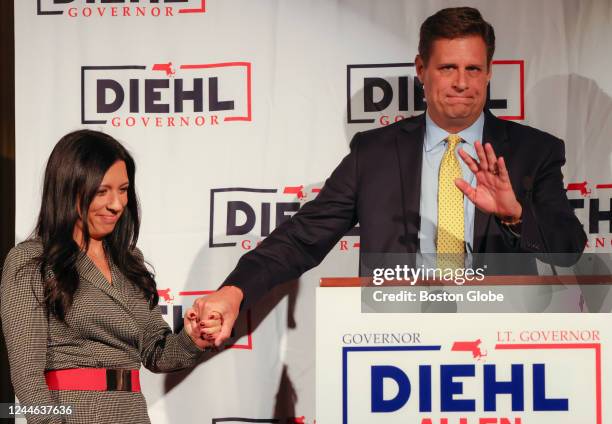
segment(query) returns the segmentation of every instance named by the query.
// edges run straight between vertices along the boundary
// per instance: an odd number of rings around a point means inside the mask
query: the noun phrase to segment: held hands
[[[215,311],[220,314],[222,319],[220,332],[214,334],[214,346],[219,347],[227,339],[230,337],[233,326],[238,316],[240,305],[244,296],[242,290],[234,286],[223,286],[217,291],[205,296],[196,299],[193,305],[193,309],[199,317],[211,315]]]
[[[477,184],[475,188],[471,186],[464,179],[456,179],[455,184],[481,211],[495,215],[505,221],[518,221],[522,213],[522,208],[513,191],[506,166],[503,157],[497,158],[491,144],[487,143],[484,147],[477,141],[474,146],[479,160],[478,162],[462,149],[458,151],[459,155],[476,177]]]
[[[202,350],[214,346],[214,339],[221,329],[223,321],[222,316],[217,312],[212,312],[206,316],[206,319],[199,319],[198,315],[193,308],[189,308],[186,312],[184,318],[184,324],[185,330],[194,343]]]

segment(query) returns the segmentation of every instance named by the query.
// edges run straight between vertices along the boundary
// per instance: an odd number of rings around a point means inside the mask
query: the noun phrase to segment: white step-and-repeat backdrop
[[[348,144],[354,132],[383,125],[423,111],[422,99],[414,89],[414,63],[420,23],[441,7],[467,5],[478,7],[497,32],[497,43],[489,103],[496,115],[535,126],[566,140],[568,162],[564,170],[568,192],[589,235],[589,251],[612,252],[612,74],[612,3],[606,0],[479,1],[361,0],[15,0],[17,177],[17,240],[24,240],[32,231],[40,201],[43,167],[54,144],[63,134],[82,127],[105,131],[125,143],[137,160],[137,186],[144,214],[140,247],[154,266],[168,321],[173,326],[195,297],[216,288],[241,256],[318,192],[321,184],[348,151]],[[153,423],[315,422],[314,289],[321,276],[348,276],[357,274],[358,232],[344,237],[320,267],[271,294],[237,324],[235,342],[190,372],[167,376],[144,373],[143,383]]]

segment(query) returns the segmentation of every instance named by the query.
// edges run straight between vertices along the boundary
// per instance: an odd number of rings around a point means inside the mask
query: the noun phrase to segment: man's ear
[[[415,58],[415,66],[418,77],[422,84],[423,82],[423,78],[422,78],[425,65],[422,58],[418,53]]]

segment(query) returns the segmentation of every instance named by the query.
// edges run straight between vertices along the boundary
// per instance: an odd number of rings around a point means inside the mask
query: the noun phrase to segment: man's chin
[[[454,107],[446,110],[446,118],[453,121],[459,121],[463,120],[470,121],[474,120],[480,115],[480,111],[476,112],[473,108],[469,107]]]

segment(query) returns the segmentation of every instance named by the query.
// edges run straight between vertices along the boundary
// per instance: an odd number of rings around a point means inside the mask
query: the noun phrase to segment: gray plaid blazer
[[[110,262],[113,284],[111,285],[88,257],[83,253],[77,263],[80,281],[72,307],[66,316],[66,324],[47,314],[46,307],[38,301],[43,298],[43,287],[39,268],[33,259],[42,252],[42,243],[33,239],[19,244],[10,251],[4,266],[0,288],[0,306],[2,325],[8,351],[12,383],[20,403],[29,405],[73,404],[72,416],[52,417],[28,416],[28,423],[150,423],[143,393],[123,392],[68,391],[51,391],[46,387],[44,370],[79,368],[110,368],[139,369],[141,365],[154,372],[167,372],[193,366],[199,362],[202,352],[184,331],[174,335],[163,319],[159,306],[151,310],[139,289],[124,277],[114,264]]]

